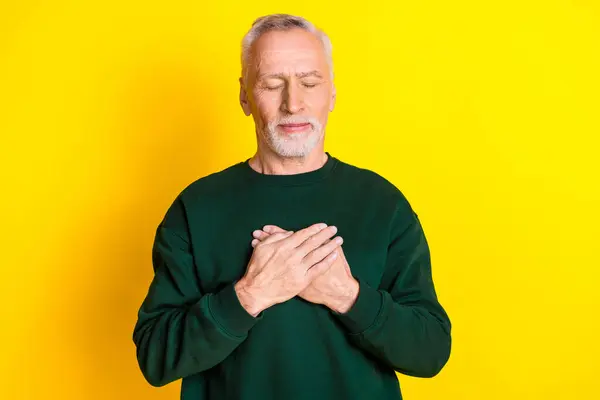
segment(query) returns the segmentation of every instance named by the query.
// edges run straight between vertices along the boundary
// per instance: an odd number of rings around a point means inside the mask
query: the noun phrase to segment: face
[[[247,83],[240,77],[240,101],[245,114],[253,116],[259,140],[281,157],[305,157],[318,145],[322,145],[329,112],[333,111],[335,100],[335,88],[330,78],[330,71],[325,52],[319,39],[313,34],[300,29],[295,29],[288,31],[275,31],[264,34],[254,44],[250,53],[247,68]]]

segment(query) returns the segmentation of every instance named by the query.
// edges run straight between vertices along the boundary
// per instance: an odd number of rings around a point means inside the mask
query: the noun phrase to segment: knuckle
[[[331,231],[327,230],[322,231],[319,235],[315,235],[315,240],[317,240],[319,244],[322,244],[327,243],[327,242],[330,238],[332,235]]]
[[[316,245],[319,241],[319,239],[317,235],[313,235],[315,236],[311,236],[307,241],[308,244],[312,246]]]
[[[318,224],[316,224],[302,230],[304,234],[311,235],[311,236],[317,234],[321,229]]]

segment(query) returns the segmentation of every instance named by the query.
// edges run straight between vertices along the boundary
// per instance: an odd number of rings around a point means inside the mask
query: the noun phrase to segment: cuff
[[[262,318],[262,313],[255,317],[248,313],[245,308],[241,305],[234,286],[236,282],[233,282],[224,287],[221,291],[210,296],[208,300],[208,307],[213,318],[222,331],[230,336],[239,337],[245,336],[250,329]]]
[[[359,283],[359,292],[354,304],[347,312],[342,314],[332,311],[338,319],[351,333],[356,334],[362,333],[368,329],[374,324],[381,312],[383,307],[383,299],[382,295],[378,290],[373,288],[368,285],[360,278],[355,278]]]

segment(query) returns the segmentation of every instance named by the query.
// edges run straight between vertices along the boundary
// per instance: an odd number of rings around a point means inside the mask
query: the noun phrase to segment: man
[[[257,19],[243,40],[240,102],[244,113],[254,118],[258,148],[254,157],[191,183],[176,197],[157,229],[153,250],[154,279],[140,309],[133,336],[140,368],[148,382],[157,387],[182,378],[181,399],[311,400],[402,399],[395,371],[411,376],[433,377],[448,361],[451,345],[450,320],[437,299],[432,280],[429,249],[418,217],[400,190],[376,173],[347,164],[324,151],[325,126],[336,99],[330,43],[325,34],[303,18],[279,14]]]

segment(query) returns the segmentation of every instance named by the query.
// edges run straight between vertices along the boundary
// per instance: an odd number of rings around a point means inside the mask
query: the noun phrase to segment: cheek
[[[256,102],[256,106],[258,113],[263,120],[269,120],[276,116],[280,107],[280,102],[281,102],[277,93],[260,92],[255,95]]]
[[[309,92],[305,93],[305,104],[309,105],[316,110],[321,110],[320,109],[328,107],[329,103],[330,94],[328,90],[322,89],[321,90]]]
[[[329,99],[328,94],[320,93],[316,93],[307,95],[305,103],[311,112],[318,116],[323,117],[327,115],[329,111]]]

